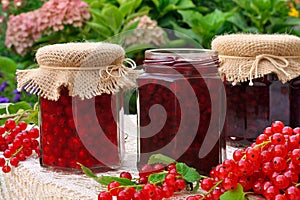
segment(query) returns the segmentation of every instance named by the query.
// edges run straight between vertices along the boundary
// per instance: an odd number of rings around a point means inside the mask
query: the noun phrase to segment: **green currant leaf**
[[[151,155],[148,161],[148,164],[151,164],[149,165],[159,163],[167,165],[171,163],[175,163],[176,161],[173,159],[167,156],[160,154],[155,154]]]
[[[231,199],[240,200],[246,200],[245,195],[244,191],[243,193],[243,188],[240,183],[239,185],[238,183],[236,190],[232,191],[230,190],[226,192],[220,196],[220,200],[233,200]]]
[[[176,169],[179,174],[181,174],[186,181],[191,182],[199,181],[202,177],[196,170],[195,168],[190,167],[184,163],[177,163],[176,165]]]
[[[157,173],[151,174],[148,178],[148,182],[154,184],[155,184],[163,182],[167,174],[167,172],[162,172],[164,173]]]
[[[25,102],[26,101],[23,101],[19,102],[9,105],[8,110],[10,114],[15,113],[17,113],[20,109],[25,110],[32,110],[32,108],[29,103]]]
[[[119,182],[122,186],[135,185],[135,183],[126,178],[121,178],[113,176],[99,176],[101,177],[97,177],[93,179],[95,180],[99,183],[106,186],[110,183],[114,181]]]
[[[99,177],[93,173],[90,169],[79,163],[76,164],[80,165],[82,170],[86,175],[87,176],[94,179],[96,181],[102,185],[108,186],[107,185],[110,183],[114,181],[118,182],[123,186],[131,185],[135,185],[135,183],[126,178],[122,178],[111,176],[99,176]]]

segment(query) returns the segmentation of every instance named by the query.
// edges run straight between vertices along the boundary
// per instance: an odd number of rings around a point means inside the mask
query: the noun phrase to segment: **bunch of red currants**
[[[9,173],[11,170],[11,166],[16,167],[18,166],[20,161],[24,161],[27,157],[31,156],[34,150],[39,156],[40,152],[38,139],[39,135],[39,130],[34,127],[27,131],[27,123],[23,121],[16,123],[16,121],[12,119],[7,119],[4,126],[0,126],[0,151],[3,152],[3,156],[0,157],[0,168],[1,166],[4,173]]]

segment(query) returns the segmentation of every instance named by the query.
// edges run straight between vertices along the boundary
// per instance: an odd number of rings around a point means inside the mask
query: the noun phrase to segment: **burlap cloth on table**
[[[249,81],[249,85],[253,85],[252,79],[261,77],[267,74],[275,73],[280,81],[284,83],[300,75],[300,38],[296,36],[285,34],[233,34],[229,35],[224,35],[214,38],[211,45],[213,50],[217,50],[220,61],[220,66],[219,71],[226,76],[226,79],[234,85],[239,82]]]
[[[88,99],[103,93],[113,93],[118,92],[120,88],[132,88],[135,84],[135,77],[141,72],[131,69],[135,68],[135,63],[129,59],[124,59],[125,52],[121,46],[114,44],[98,42],[93,43],[89,42],[82,43],[70,43],[49,45],[38,49],[36,55],[36,59],[39,65],[38,69],[20,70],[17,71],[17,88],[19,91],[24,88],[27,92],[38,95],[44,98],[55,101],[59,99],[61,86],[64,86],[68,88],[70,96],[78,96],[82,99]],[[133,68],[127,67],[122,63],[126,62]]]

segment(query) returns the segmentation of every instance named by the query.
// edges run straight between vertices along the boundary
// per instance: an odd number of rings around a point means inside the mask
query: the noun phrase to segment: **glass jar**
[[[40,161],[42,166],[49,167],[53,167],[59,169],[75,170],[80,169],[79,163],[92,169],[105,169],[116,168],[120,166],[123,158],[124,147],[123,134],[123,120],[122,105],[118,102],[122,102],[122,95],[119,93],[115,95],[107,94],[98,95],[91,99],[82,100],[78,97],[71,97],[67,88],[62,88],[60,97],[57,101],[53,101],[40,97],[40,114],[41,146],[41,157]]]
[[[300,77],[298,77],[296,78],[291,80],[290,83],[290,123],[291,127],[295,128],[296,127],[300,127]]]
[[[268,74],[261,78],[253,79],[253,86],[249,86],[249,81],[238,83],[233,86],[230,81],[226,83],[227,109],[226,124],[227,138],[231,141],[233,145],[246,145],[254,142],[256,137],[263,132],[265,128],[271,125],[273,121],[279,120],[286,124],[290,124],[290,112],[289,108],[290,104],[289,93],[289,83],[284,84],[279,80],[275,74]]]
[[[215,51],[199,49],[156,49],[146,51],[144,64],[145,72],[137,78],[138,86],[138,167],[142,167],[147,161],[152,154],[160,153],[166,155],[183,162],[195,168],[202,174],[208,174],[211,168],[221,162],[224,157],[225,149],[225,133],[223,127],[225,115],[225,93],[224,84],[218,73],[218,57]]]

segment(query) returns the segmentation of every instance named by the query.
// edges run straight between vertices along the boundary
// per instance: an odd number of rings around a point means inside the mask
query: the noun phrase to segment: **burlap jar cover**
[[[274,73],[282,83],[284,83],[300,75],[300,37],[284,34],[232,34],[230,35],[217,36],[212,42],[212,49],[217,51],[220,59],[220,67],[219,69],[220,73],[226,76],[226,80],[230,82],[234,85],[239,82],[249,81],[249,85],[253,85],[253,79],[256,78],[263,77],[264,75]]]
[[[114,44],[98,42],[92,43],[87,42],[83,43],[71,43],[50,45],[37,49],[36,58],[40,68],[27,70],[17,70],[17,89],[20,90],[24,88],[27,92],[38,95],[47,99],[56,101],[59,99],[61,86],[67,87],[69,91],[69,96],[78,96],[82,99],[89,99],[103,93],[114,93],[118,92],[120,88],[130,88],[136,85],[134,80],[138,73],[138,71],[134,70],[135,64],[131,59],[124,59],[125,52],[121,46]],[[127,67],[122,63],[127,62],[132,68]]]

